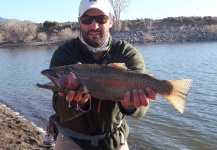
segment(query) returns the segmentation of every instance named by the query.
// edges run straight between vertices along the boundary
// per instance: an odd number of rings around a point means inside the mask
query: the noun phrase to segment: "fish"
[[[43,70],[41,73],[42,74],[52,81],[44,84],[37,83],[36,86],[40,88],[49,89],[55,91],[64,91],[66,92],[70,90],[79,91],[85,93],[89,92],[91,96],[102,100],[106,100],[119,101],[124,99],[124,94],[126,91],[130,91],[134,89],[144,89],[149,86],[155,93],[160,95],[172,104],[176,109],[182,113],[184,112],[187,97],[192,83],[192,79],[187,78],[166,80],[162,80],[155,78],[153,74],[140,73],[132,71],[125,67],[123,63],[112,63],[110,64],[77,64],[61,66]]]

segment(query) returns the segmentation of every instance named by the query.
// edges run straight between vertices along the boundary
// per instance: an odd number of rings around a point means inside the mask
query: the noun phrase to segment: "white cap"
[[[88,10],[93,8],[101,10],[105,15],[110,15],[108,14],[112,13],[111,6],[108,0],[81,0],[79,8],[79,16],[81,16]]]

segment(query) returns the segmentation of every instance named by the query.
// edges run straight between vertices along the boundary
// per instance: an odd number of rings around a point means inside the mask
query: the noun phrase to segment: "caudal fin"
[[[173,88],[171,92],[169,93],[171,94],[167,94],[161,95],[165,98],[179,111],[182,113],[184,112],[185,105],[188,93],[189,90],[191,85],[192,81],[191,79],[179,79],[177,80],[167,80],[167,82],[169,82],[172,86]]]

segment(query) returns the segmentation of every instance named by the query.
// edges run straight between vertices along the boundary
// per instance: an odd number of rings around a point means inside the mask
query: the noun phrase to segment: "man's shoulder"
[[[136,48],[131,44],[128,42],[124,40],[121,40],[117,39],[119,40],[113,39],[112,42],[112,48],[117,50],[118,48],[119,51],[130,52],[134,52],[132,53],[137,52]]]
[[[67,41],[58,47],[57,48],[54,52],[54,56],[55,55],[65,54],[66,52],[66,54],[70,52],[71,51],[73,50],[71,49],[76,49],[76,44],[75,43],[77,42],[77,38],[73,39]]]
[[[79,41],[79,38],[72,38],[74,39],[67,40],[64,44],[59,47],[60,48],[70,47],[78,45]]]
[[[113,38],[112,41],[113,44],[118,45],[126,45],[131,44],[127,42],[127,41]]]
[[[73,49],[77,49],[78,45],[79,45],[79,41],[78,38],[74,38],[72,39],[71,39],[67,41],[63,44],[58,47],[55,51],[55,53],[62,53],[66,52],[66,53],[73,50]]]

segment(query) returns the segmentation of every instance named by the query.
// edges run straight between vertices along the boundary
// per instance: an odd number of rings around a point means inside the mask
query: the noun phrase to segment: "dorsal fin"
[[[107,66],[113,67],[124,71],[128,70],[128,69],[125,64],[126,63],[109,63]]]
[[[154,78],[154,74],[146,74],[149,76],[153,78]]]

